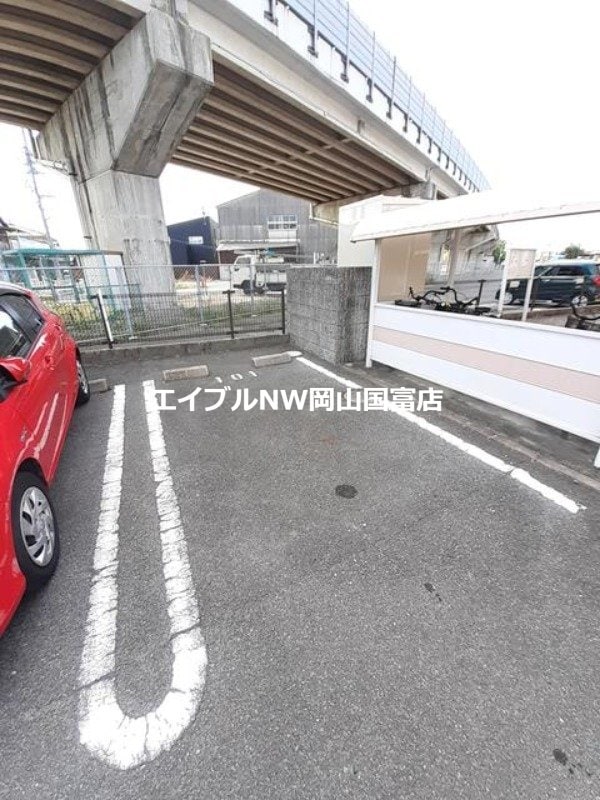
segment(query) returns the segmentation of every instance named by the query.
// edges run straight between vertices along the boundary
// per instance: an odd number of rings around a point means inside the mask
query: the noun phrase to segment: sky
[[[480,166],[494,188],[543,196],[600,196],[600,160],[597,149],[600,114],[598,95],[599,64],[597,34],[600,27],[600,5],[586,0],[546,2],[515,0],[430,0],[426,3],[391,0],[351,0],[352,7],[376,32],[381,42],[397,55],[400,64],[426,94]],[[160,180],[167,224],[200,215],[203,210],[214,215],[217,204],[249,191],[253,188],[169,164]],[[40,229],[41,223],[28,187],[22,152],[22,132],[15,127],[0,125],[0,215],[18,224]],[[572,241],[600,251],[600,218],[596,216],[515,226],[502,232],[518,244],[556,250]],[[68,179],[44,170],[39,179],[53,235],[65,246],[78,246],[81,236]]]

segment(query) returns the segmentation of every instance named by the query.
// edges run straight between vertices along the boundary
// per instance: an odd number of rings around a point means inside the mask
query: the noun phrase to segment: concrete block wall
[[[288,327],[291,344],[298,349],[317,356],[333,364],[364,361],[366,357],[372,267],[297,266],[287,268],[287,301]]]

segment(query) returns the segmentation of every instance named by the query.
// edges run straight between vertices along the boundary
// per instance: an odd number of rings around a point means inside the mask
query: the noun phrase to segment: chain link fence
[[[219,265],[134,267],[118,265],[108,271],[89,266],[46,265],[33,269],[12,266],[4,278],[33,290],[47,307],[62,317],[69,331],[80,345],[110,344],[137,341],[155,341],[186,338],[235,336],[263,332],[285,332],[285,282],[275,288],[261,284],[258,280],[247,282],[244,287],[234,285],[232,280],[220,280]],[[153,291],[154,286],[169,287],[168,291]]]
[[[168,293],[140,293],[136,295],[108,294],[92,295],[89,300],[75,303],[58,303],[45,299],[45,304],[62,317],[69,331],[81,345],[108,343],[111,347],[115,343],[133,341],[152,341],[187,338],[235,336],[249,333],[285,331],[285,292],[252,296],[237,290],[227,290],[222,293],[177,295]]]

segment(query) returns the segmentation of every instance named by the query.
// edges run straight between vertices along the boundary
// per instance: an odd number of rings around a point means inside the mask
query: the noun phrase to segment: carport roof
[[[544,200],[527,198],[522,195],[504,193],[492,190],[438,201],[432,201],[371,215],[362,220],[355,228],[352,238],[355,242],[372,240],[438,231],[572,215],[600,212],[600,198],[567,202],[559,200]]]

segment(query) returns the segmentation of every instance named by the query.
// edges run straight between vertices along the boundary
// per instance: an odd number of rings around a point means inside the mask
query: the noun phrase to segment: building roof
[[[253,240],[223,241],[218,245],[217,250],[219,252],[234,250],[269,250],[285,248],[295,246],[301,244],[297,238],[292,240]]]
[[[261,189],[254,189],[256,190],[249,191],[239,195],[238,196],[227,201],[222,202],[216,206],[217,210],[239,202],[239,201],[247,198],[251,196],[269,192],[278,193],[273,190]]]
[[[362,220],[353,231],[352,240],[357,242],[461,228],[466,228],[571,215],[600,212],[600,198],[566,202],[559,200],[546,201],[495,191],[487,191],[443,200],[433,201],[371,215]]]
[[[176,228],[193,224],[207,222],[215,225],[218,223],[208,214],[204,214],[204,215],[168,224],[166,229]]]
[[[103,255],[117,254],[119,251],[107,251],[84,249],[66,249],[42,247],[26,247],[22,248],[15,248],[3,251],[1,256],[6,257],[15,255],[30,256],[73,256],[84,255],[88,256],[93,255]]]
[[[0,218],[0,228],[10,233],[15,233],[32,238],[46,238],[43,232],[25,228],[12,223],[1,217]]]

